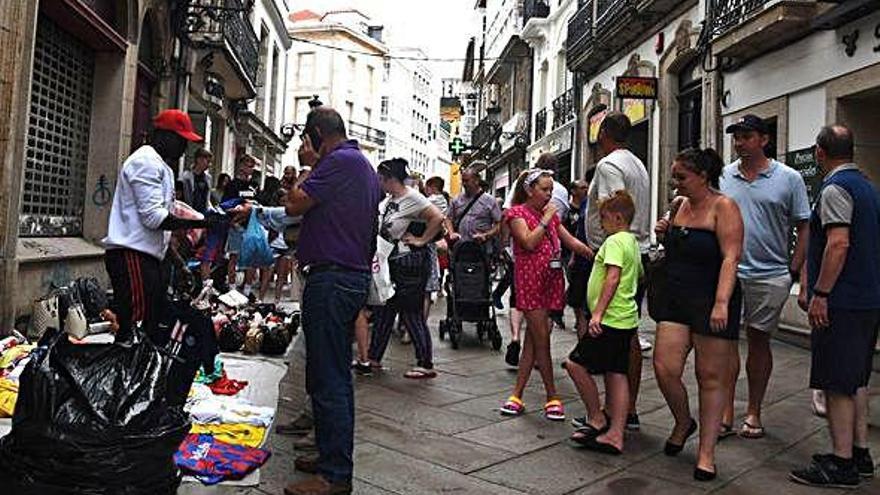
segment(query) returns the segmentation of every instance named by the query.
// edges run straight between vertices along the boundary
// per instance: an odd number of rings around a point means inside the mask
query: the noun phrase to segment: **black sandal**
[[[714,480],[717,476],[717,467],[713,466],[716,471],[710,471],[704,470],[698,467],[695,467],[693,475],[693,478],[697,481],[705,482]]]
[[[683,441],[680,445],[667,441],[666,442],[664,447],[664,451],[665,455],[670,456],[677,456],[684,448],[684,446],[689,438],[697,431],[698,426],[696,421],[691,417],[691,423],[687,431]]]
[[[578,441],[578,443],[588,450],[600,453],[617,456],[622,454],[622,450],[617,448],[616,446],[598,441],[596,437],[586,437],[585,441]]]
[[[718,436],[718,440],[719,442],[730,437],[738,435],[737,433],[733,428],[732,424],[725,424],[721,423],[721,429]]]

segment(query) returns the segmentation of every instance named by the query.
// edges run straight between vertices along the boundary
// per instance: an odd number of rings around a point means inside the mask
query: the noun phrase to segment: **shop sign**
[[[820,168],[815,158],[814,147],[810,147],[802,149],[788,152],[786,155],[786,164],[796,170],[800,173],[805,182],[810,203],[813,204],[815,200],[822,183],[822,176]]]
[[[654,77],[621,76],[616,79],[616,97],[621,98],[651,100],[656,100],[658,93],[658,79]]]

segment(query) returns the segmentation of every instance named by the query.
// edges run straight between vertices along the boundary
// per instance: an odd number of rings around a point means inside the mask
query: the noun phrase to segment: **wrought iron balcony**
[[[567,63],[568,67],[576,67],[575,61],[583,58],[588,57],[593,48],[593,11],[594,9],[593,0],[588,0],[578,10],[572,19],[568,22],[567,29],[566,49]]]
[[[713,45],[713,54],[723,60],[726,67],[731,68],[800,38],[810,32],[816,19],[822,14],[833,8],[831,2],[812,0],[790,0],[782,2],[772,2],[768,0],[707,0],[706,28]]]
[[[539,140],[546,135],[547,127],[547,110],[548,109],[544,108],[535,114],[535,141]]]
[[[721,35],[741,24],[754,15],[762,10],[764,6],[769,0],[708,0],[707,7],[711,24],[713,38]]]
[[[525,0],[523,14],[523,24],[527,23],[532,18],[545,18],[549,16],[550,11],[549,0]]]
[[[500,125],[496,118],[492,116],[486,116],[473,130],[471,136],[472,144],[472,148],[478,150],[495,140],[497,135],[500,131]]]
[[[385,146],[386,142],[386,133],[381,130],[359,123],[352,121],[348,121],[348,132],[349,136],[358,140],[359,142],[369,144],[380,147]]]
[[[568,38],[566,42],[567,56],[567,65],[573,71],[591,74],[603,64],[612,60],[628,45],[632,43],[680,5],[681,1],[665,0],[588,0],[583,3],[568,24]]]
[[[553,130],[557,129],[573,119],[575,115],[574,102],[574,92],[573,88],[570,88],[552,102],[553,111]]]
[[[232,57],[250,86],[253,87],[257,78],[259,63],[259,41],[246,15],[253,7],[253,2],[249,0],[244,4],[239,0],[191,0],[186,7],[183,30],[186,37],[196,48],[222,48]]]

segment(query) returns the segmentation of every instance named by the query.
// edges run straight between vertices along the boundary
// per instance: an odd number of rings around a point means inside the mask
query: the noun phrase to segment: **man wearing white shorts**
[[[797,171],[765,155],[764,148],[769,140],[767,127],[763,120],[753,115],[746,115],[725,130],[734,136],[734,147],[740,159],[725,167],[721,180],[721,192],[735,200],[741,212],[745,229],[743,251],[738,271],[743,293],[742,327],[746,328],[748,343],[748,354],[746,366],[749,388],[748,409],[739,431],[740,436],[746,438],[760,438],[764,436],[764,427],[761,418],[761,408],[772,370],[770,339],[778,327],[781,312],[788,298],[792,284],[797,280],[805,256],[808,224],[811,213],[804,181]],[[722,438],[734,434],[734,410],[735,384],[739,373],[740,363],[738,357],[733,363],[729,401],[722,420]],[[797,232],[797,240],[793,254],[789,256],[790,237],[793,227]]]

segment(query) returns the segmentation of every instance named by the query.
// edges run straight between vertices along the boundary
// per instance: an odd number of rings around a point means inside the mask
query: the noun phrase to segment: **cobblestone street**
[[[834,493],[789,483],[788,471],[808,461],[812,453],[829,450],[826,422],[810,412],[810,391],[806,388],[810,357],[806,350],[780,342],[774,343],[775,365],[763,415],[768,436],[759,440],[731,438],[721,443],[717,454],[719,478],[711,483],[694,482],[692,476],[696,442],[695,435],[678,458],[668,458],[661,451],[671,427],[671,418],[655,381],[650,358],[645,359],[638,408],[642,424],[641,432],[628,434],[625,455],[610,457],[573,448],[566,439],[571,431],[570,423],[552,423],[542,418],[540,408],[544,399],[540,378],[534,373],[524,398],[529,414],[513,419],[500,417],[498,407],[513,386],[515,372],[504,365],[502,354],[478,343],[474,332],[466,329],[461,348],[455,351],[436,339],[437,321],[444,312],[442,298],[429,319],[435,340],[436,365],[441,374],[433,381],[412,381],[401,377],[412,361],[412,347],[393,342],[384,363],[390,369],[374,376],[356,378],[355,494],[511,493],[550,494],[686,494],[706,492],[729,494],[772,494]],[[293,462],[298,453],[291,446],[291,439],[273,434],[267,443],[274,455],[261,472],[261,485],[251,488],[182,486],[180,494],[214,493],[251,495],[283,493],[284,485],[304,475],[293,470]],[[553,332],[553,353],[558,388],[564,399],[569,419],[585,411],[570,380],[558,365],[576,341],[569,318],[567,330]],[[293,362],[281,388],[278,423],[297,417],[302,397],[300,386],[302,368]],[[880,452],[880,395],[872,399],[872,451]],[[694,415],[697,409],[692,357],[686,375]],[[745,376],[739,377],[737,411],[743,413],[747,390]],[[879,481],[863,483],[856,494],[880,493]],[[507,339],[507,315],[499,314],[499,323]],[[644,324],[642,333],[653,340],[653,324]]]

